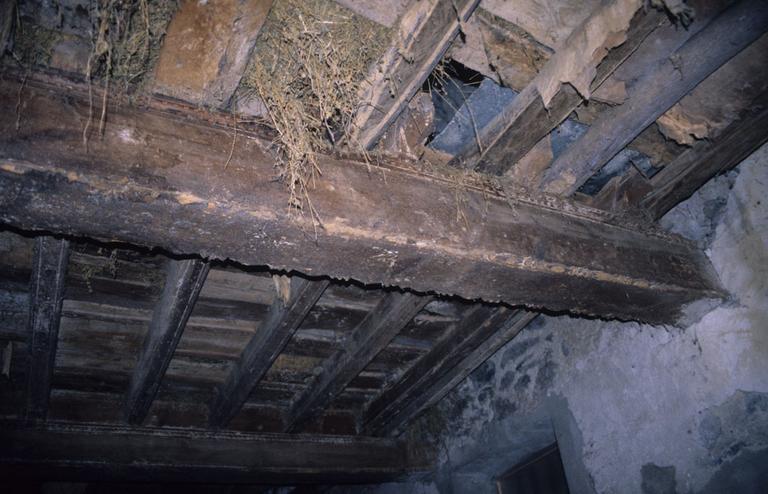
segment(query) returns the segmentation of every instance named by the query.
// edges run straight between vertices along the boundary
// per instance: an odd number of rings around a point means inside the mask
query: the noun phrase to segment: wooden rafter
[[[427,297],[409,293],[391,292],[386,295],[345,340],[343,348],[326,360],[320,373],[293,405],[285,420],[287,431],[294,430],[326,408],[363,369],[370,363],[431,299]]]
[[[154,399],[201,290],[209,270],[209,263],[195,259],[181,261],[169,260],[166,269],[166,280],[161,296],[155,307],[137,364],[132,376],[126,401],[124,415],[127,422],[133,424],[141,424],[146,416]]]
[[[25,417],[27,421],[32,422],[46,419],[56,354],[67,267],[69,255],[69,242],[45,236],[36,238],[33,256],[33,265],[30,286],[30,315],[28,327],[30,365],[27,381]]]
[[[47,424],[43,427],[21,427],[13,423],[0,423],[0,474],[5,479],[35,480],[71,478],[107,481],[128,481],[256,483],[282,483],[323,482],[334,483],[394,480],[415,468],[425,467],[410,461],[405,444],[391,439],[313,435],[214,433],[197,430],[165,428],[127,428],[87,425]]]
[[[397,117],[426,80],[460,30],[461,23],[467,20],[480,0],[422,0],[411,2],[410,8],[402,15],[392,44],[370,76],[361,99],[361,107],[355,120],[352,141],[364,149],[370,149]]]
[[[480,180],[463,180],[458,192],[456,178],[438,168],[426,170],[404,161],[381,161],[375,174],[365,161],[324,156],[317,158],[324,175],[311,192],[313,205],[325,221],[315,231],[311,218],[287,211],[288,190],[273,180],[275,159],[265,151],[269,142],[242,131],[228,168],[224,166],[231,148],[231,133],[186,114],[121,107],[110,112],[103,138],[91,140],[87,149],[82,145],[80,116],[88,114],[88,93],[47,86],[28,79],[23,94],[23,116],[17,132],[15,108],[20,83],[6,80],[0,84],[0,131],[0,190],[14,192],[0,194],[0,220],[20,228],[75,234],[161,247],[178,254],[195,254],[281,269],[459,296],[581,313],[658,322],[672,322],[687,302],[720,294],[707,260],[691,244],[641,223],[614,222],[610,214],[545,195],[536,197]]]
[[[648,212],[652,218],[658,219],[675,206],[687,198],[713,177],[734,167],[768,140],[768,95],[763,94],[741,119],[734,122],[713,141],[701,139],[658,173],[650,181],[650,191],[637,201],[637,205]]]
[[[537,89],[541,81],[535,78],[518,96],[498,113],[510,117],[503,119],[495,119],[479,131],[478,140],[485,146],[481,151],[473,141],[453,159],[458,166],[472,167],[487,173],[502,175],[513,166],[544,137],[571,114],[584,99],[570,84],[563,84],[548,106],[545,105]],[[596,74],[589,87],[592,92],[596,91],[608,78],[618,66],[622,64],[653,31],[665,20],[664,16],[654,11],[645,12],[641,10],[636,14],[626,34],[626,41],[610,50],[596,69]],[[566,42],[558,55],[550,59],[547,64],[555,65],[561,63],[561,59],[569,56],[568,50],[577,50],[579,45]],[[601,6],[592,14],[594,18],[605,14],[606,6]],[[571,36],[576,37],[582,34],[578,28]],[[554,70],[545,73],[556,73]]]
[[[740,1],[729,7],[668,58],[659,63],[634,85],[627,102],[604,113],[576,143],[570,147],[553,162],[544,177],[542,188],[551,193],[569,195],[573,193],[606,163],[646,128],[708,76],[768,30],[768,2]]]
[[[212,427],[221,427],[227,424],[240,410],[252,391],[256,387],[295,332],[309,311],[320,297],[327,286],[329,281],[311,281],[294,276],[290,278],[289,294],[278,294],[271,306],[268,314],[232,368],[224,383],[218,389],[210,411],[209,422]]]

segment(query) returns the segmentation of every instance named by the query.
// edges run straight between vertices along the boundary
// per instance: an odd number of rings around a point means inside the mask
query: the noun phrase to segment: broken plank
[[[326,408],[347,386],[393,339],[432,298],[409,293],[389,292],[381,301],[366,317],[345,340],[343,347],[324,362],[322,371],[295,402],[286,416],[286,431],[297,430],[306,422]]]
[[[639,6],[631,2],[607,2],[602,4],[578,27],[571,34],[561,48],[547,62],[535,78],[506,106],[486,125],[478,131],[476,142],[469,143],[454,159],[454,163],[469,168],[477,167],[484,171],[500,174],[507,170],[574,109],[590,91],[597,88],[634,50],[647,35],[655,29],[659,22],[659,17],[655,14],[636,13]],[[584,50],[595,50],[596,59],[592,57],[584,58]],[[627,41],[623,43],[622,17],[624,18]],[[555,109],[554,115],[549,115],[547,109]]]
[[[230,371],[225,381],[219,388],[211,405],[209,424],[213,427],[223,427],[238,413],[249,396],[276,359],[328,285],[328,281],[312,281],[294,276],[290,280],[290,288],[286,298],[278,293],[266,317]]]
[[[519,305],[659,323],[674,321],[686,303],[721,294],[707,259],[689,243],[648,224],[618,221],[610,214],[549,195],[533,194],[470,175],[458,177],[449,169],[384,158],[373,165],[358,157],[317,156],[323,174],[309,194],[324,223],[315,231],[311,217],[288,210],[289,190],[274,179],[276,160],[267,150],[270,141],[257,133],[242,131],[228,167],[224,166],[231,149],[231,132],[196,118],[198,110],[169,112],[152,107],[141,109],[123,105],[110,111],[103,138],[91,140],[87,151],[82,144],[81,116],[89,114],[87,86],[49,84],[30,76],[24,89],[22,125],[16,130],[15,105],[20,81],[0,80],[0,208],[0,221],[28,230],[43,230],[163,248],[175,254],[198,254],[211,259],[230,259],[244,264],[383,285]]]
[[[572,194],[607,162],[645,129],[708,76],[768,30],[768,1],[753,2],[742,0],[729,7],[689,40],[671,56],[661,61],[650,70],[634,85],[629,98],[624,104],[609,110],[575,143],[556,159],[545,174],[542,186],[547,192],[565,195]]]
[[[459,31],[462,23],[467,20],[480,0],[423,0],[411,3],[409,8],[402,14],[393,42],[369,76],[360,100],[360,106],[352,126],[351,142],[366,150],[371,148],[405,107],[433,70]]]
[[[205,261],[193,259],[191,260],[169,260],[166,269],[166,279],[162,293],[155,307],[136,367],[133,372],[125,404],[124,417],[129,424],[142,424],[156,395],[175,350],[182,335],[209,270],[209,264]]]
[[[422,466],[411,462],[404,443],[392,439],[301,434],[297,435],[262,433],[209,432],[197,429],[121,427],[51,423],[43,427],[24,427],[8,421],[0,424],[0,474],[4,479],[55,480],[74,478],[78,480],[205,483],[223,482],[228,484],[262,482],[285,484],[326,481],[333,483],[392,480]]]
[[[28,422],[45,421],[47,414],[53,373],[55,362],[59,328],[69,253],[69,242],[42,235],[35,240],[32,271],[30,283],[29,299],[30,314],[28,328],[30,366],[27,378],[26,405],[25,417]]]
[[[698,140],[687,150],[653,177],[650,181],[651,191],[639,200],[639,206],[647,211],[652,218],[658,219],[675,206],[687,198],[713,177],[736,166],[755,150],[768,140],[768,99],[764,93],[741,118],[730,125],[714,141],[706,140]]]
[[[547,106],[538,93],[539,80],[535,79],[503,112],[513,117],[501,125],[491,124],[480,132],[480,140],[485,146],[482,152],[474,145],[463,151],[454,161],[461,162],[466,166],[473,166],[480,171],[493,174],[501,175],[511,168],[531,150],[536,144],[570,115],[584,99],[568,82],[563,84]],[[590,85],[590,91],[595,92],[622,62],[627,59],[649,34],[651,34],[665,18],[654,10],[647,12],[641,11],[636,13],[626,34],[626,41],[610,50],[600,64],[596,65],[596,73]],[[566,43],[560,54],[553,56],[548,63],[555,64],[562,63],[561,59],[569,49],[578,49],[579,45]],[[594,16],[604,15],[605,6],[595,12]],[[570,36],[580,36],[579,31]]]

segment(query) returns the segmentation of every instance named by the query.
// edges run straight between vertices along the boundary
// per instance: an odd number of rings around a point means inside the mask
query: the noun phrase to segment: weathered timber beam
[[[312,281],[293,276],[290,280],[290,288],[287,300],[282,294],[278,293],[267,315],[231,370],[225,381],[218,389],[210,411],[209,422],[212,427],[224,427],[240,410],[250,394],[264,376],[328,285],[328,281]]]
[[[409,399],[404,402],[399,410],[377,433],[384,435],[395,435],[422,413],[439,402],[442,398],[503,346],[510,341],[534,319],[539,315],[535,312],[521,311],[514,312],[499,328],[493,328],[485,334],[485,340],[454,366],[437,372],[422,384],[417,391],[408,393]],[[499,320],[492,314],[490,324],[494,324]]]
[[[27,379],[25,419],[30,422],[46,419],[47,414],[58,339],[58,333],[60,321],[69,251],[69,242],[46,236],[36,238],[34,247],[32,272],[30,284],[30,315],[28,329],[30,365]]]
[[[541,79],[548,78],[560,79],[563,75],[552,67],[563,66],[564,60],[577,58],[573,52],[582,49],[582,45],[573,41],[580,37],[585,37],[584,30],[611,12],[611,6],[605,2],[599,6],[583,24],[575,29],[558,53],[547,62],[546,68],[512,101],[499,112],[503,116],[493,120],[479,131],[478,140],[484,148],[479,149],[475,142],[471,143],[454,158],[453,163],[488,173],[502,175],[513,166],[544,137],[569,116],[583,100],[582,95],[568,83],[564,83],[546,107],[539,93],[539,86],[550,83]],[[626,33],[626,40],[608,51],[603,60],[598,64],[592,59],[582,61],[596,66],[594,76],[589,86],[591,92],[595,91],[638,47],[666,18],[655,10],[646,11],[642,9],[636,13]]]
[[[296,430],[328,406],[346,387],[373,359],[413,318],[432,298],[409,293],[391,292],[386,295],[345,340],[342,348],[324,362],[322,371],[293,405],[285,419],[286,431]]]
[[[409,402],[415,400],[418,404],[435,382],[456,369],[464,360],[490,336],[505,324],[515,311],[506,308],[475,304],[466,308],[460,320],[455,323],[435,347],[406,372],[402,379],[375,399],[365,412],[363,420],[365,432],[374,435],[385,434],[391,431],[391,425],[401,425],[412,410]],[[398,424],[391,424],[396,417]]]
[[[460,23],[467,20],[480,0],[421,0],[411,2],[411,6],[401,17],[392,43],[367,80],[359,109],[352,127],[352,142],[367,150],[375,145],[382,134],[406,106],[415,93],[420,89],[459,31]]]
[[[49,480],[66,479],[113,481],[139,481],[225,483],[284,483],[322,482],[335,483],[394,480],[423,465],[409,465],[408,453],[403,443],[391,439],[316,435],[217,433],[194,430],[166,428],[125,428],[90,425],[49,424],[44,427],[25,427],[6,422],[0,424],[0,475],[5,479]]]
[[[209,269],[209,264],[201,260],[169,260],[166,266],[166,275],[165,284],[160,298],[154,310],[138,361],[131,378],[124,410],[124,419],[131,424],[141,424],[145,418],[156,395],[203,285]]]
[[[644,224],[617,222],[611,214],[548,195],[533,195],[474,177],[458,177],[439,167],[422,168],[417,162],[381,160],[371,174],[371,164],[361,160],[324,156],[318,158],[323,174],[309,194],[324,224],[315,231],[310,216],[288,211],[288,188],[274,180],[275,159],[268,153],[269,141],[243,131],[227,167],[233,134],[194,116],[200,113],[111,106],[103,137],[82,144],[82,123],[89,113],[87,87],[43,84],[31,76],[23,89],[19,130],[14,116],[21,82],[5,80],[0,83],[0,221],[28,230],[43,230],[163,248],[177,254],[190,254],[323,276],[491,301],[657,323],[672,322],[688,302],[721,293],[707,259],[688,242]],[[457,222],[457,201],[462,220]]]
[[[547,192],[565,195],[570,195],[648,126],[712,73],[768,30],[768,0],[752,1],[742,0],[730,6],[668,58],[663,60],[646,73],[633,87],[628,100],[623,104],[604,113],[598,121],[582,137],[555,160],[545,174],[542,186]]]
[[[741,118],[730,125],[714,140],[699,140],[672,162],[665,167],[650,180],[651,191],[639,200],[639,206],[647,211],[652,218],[657,219],[684,200],[713,177],[736,166],[755,150],[768,140],[768,95],[763,94]]]

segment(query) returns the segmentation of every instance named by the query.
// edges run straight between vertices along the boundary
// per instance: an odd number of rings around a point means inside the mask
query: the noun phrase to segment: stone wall
[[[730,173],[715,179],[661,220],[664,227],[695,240],[707,253],[732,298],[685,329],[609,321],[541,316],[411,427],[411,436],[437,442],[441,461],[430,482],[399,484],[399,492],[471,492],[475,494],[496,492],[494,478],[523,459],[557,440],[572,493],[768,492],[768,201],[768,144]],[[367,492],[390,492],[391,486],[368,488]],[[442,433],[434,434],[434,424],[441,424]]]

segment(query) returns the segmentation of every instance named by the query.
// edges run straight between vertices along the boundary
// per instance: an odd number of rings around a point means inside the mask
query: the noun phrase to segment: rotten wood
[[[242,131],[228,167],[224,166],[231,149],[231,133],[189,113],[122,106],[110,111],[103,138],[90,140],[88,150],[81,144],[82,123],[88,114],[87,86],[42,83],[31,76],[25,86],[20,129],[16,130],[15,109],[20,81],[0,80],[0,220],[22,229],[51,231],[162,248],[177,254],[199,254],[212,259],[231,259],[242,263],[392,286],[526,306],[659,323],[672,322],[685,304],[703,297],[719,296],[719,289],[706,258],[689,243],[644,223],[630,224],[607,213],[552,196],[532,194],[472,176],[457,177],[445,168],[384,159],[374,164],[347,157],[318,156],[323,175],[311,192],[312,203],[324,221],[315,233],[311,217],[288,211],[288,188],[274,180],[275,159],[266,151],[270,142],[251,132]]]
[[[430,300],[430,297],[419,296],[411,293],[392,292],[387,294],[346,339],[342,348],[325,361],[321,372],[294,404],[285,419],[287,431],[299,429],[305,422],[325,409],[347,386],[394,338]]]
[[[475,304],[467,307],[461,319],[453,325],[444,338],[426,355],[407,371],[400,381],[384,392],[372,402],[364,414],[364,432],[375,435],[386,434],[393,426],[402,424],[405,419],[411,417],[414,412],[411,402],[417,403],[417,408],[435,383],[450,372],[462,371],[458,366],[489,337],[506,323],[514,311],[507,308]]]
[[[42,235],[35,240],[32,271],[29,294],[29,304],[30,312],[28,328],[30,366],[27,378],[25,419],[29,422],[46,420],[57,347],[62,304],[64,296],[65,282],[69,253],[69,242]]]
[[[687,150],[653,177],[650,181],[651,190],[639,200],[639,206],[648,212],[650,217],[658,219],[680,202],[686,199],[713,177],[730,169],[737,165],[768,140],[768,94],[764,93],[740,119],[728,126],[715,141],[701,140],[697,141]]]
[[[478,132],[479,148],[475,142],[471,143],[453,159],[454,163],[462,166],[473,167],[485,172],[501,175],[518,161],[545,136],[568,116],[583,100],[582,96],[570,83],[563,83],[551,101],[546,104],[540,93],[540,87],[554,84],[545,78],[560,78],[561,74],[556,68],[571,58],[576,58],[575,51],[582,49],[582,45],[574,42],[566,42],[560,50],[548,60],[541,72],[522,90],[518,96],[499,112],[497,116]],[[595,75],[590,84],[590,91],[596,90],[623,61],[627,59],[649,34],[655,30],[663,19],[662,15],[652,11],[646,13],[641,10],[635,15],[626,34],[626,41],[608,51],[600,63],[590,60],[596,67]],[[575,40],[583,35],[582,30],[611,13],[611,7],[602,4],[586,21],[569,36],[568,40]]]
[[[267,316],[243,351],[239,359],[233,366],[225,381],[218,389],[210,411],[209,424],[213,427],[224,427],[240,410],[247,399],[280,354],[309,311],[313,307],[328,285],[328,281],[312,281],[293,276],[290,283],[290,300],[284,300],[280,297],[276,297]]]
[[[209,264],[201,260],[194,259],[181,261],[169,260],[166,269],[166,279],[162,294],[155,307],[136,367],[133,373],[126,399],[124,415],[126,421],[131,424],[142,424],[155,397],[205,281],[209,268]]]
[[[392,44],[369,76],[353,126],[351,141],[365,150],[372,148],[389,126],[398,116],[425,81],[459,32],[462,23],[468,20],[480,0],[422,0],[409,3],[410,7],[402,15]]]
[[[653,67],[633,87],[627,102],[606,112],[575,144],[571,146],[552,163],[543,180],[542,186],[547,192],[568,195],[574,192],[607,162],[651,124],[708,76],[760,37],[768,28],[768,1],[752,2],[743,0],[730,6],[670,56]]]
[[[71,478],[106,481],[204,482],[247,483],[260,482],[288,484],[325,481],[332,483],[393,480],[425,465],[411,464],[404,443],[392,439],[314,435],[303,435],[208,432],[193,429],[155,428],[132,428],[54,423],[39,427],[24,427],[8,421],[0,424],[0,474],[5,479],[61,480]]]

